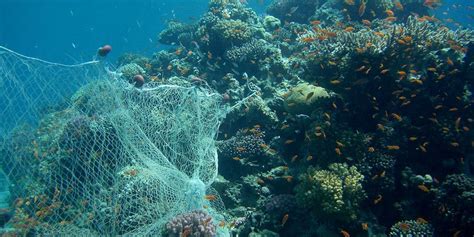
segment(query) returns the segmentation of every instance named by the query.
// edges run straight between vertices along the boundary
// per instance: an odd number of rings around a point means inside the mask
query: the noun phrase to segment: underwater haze
[[[148,236],[181,237],[468,237],[474,236],[474,2],[459,0],[118,0],[113,1],[71,0],[0,0],[0,235],[5,236]]]

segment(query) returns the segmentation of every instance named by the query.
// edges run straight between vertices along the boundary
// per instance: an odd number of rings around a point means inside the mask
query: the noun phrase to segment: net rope
[[[215,140],[219,126],[227,111],[221,103],[221,96],[206,88],[150,84],[141,89],[136,88],[113,72],[106,70],[102,62],[94,61],[73,65],[59,64],[25,56],[0,46],[0,164],[9,181],[13,216],[8,224],[15,231],[22,234],[83,236],[88,235],[161,235],[166,222],[180,214],[195,210],[204,210],[212,216],[212,221],[215,225],[224,219],[218,212],[223,206],[211,185],[216,178],[218,167]],[[210,192],[214,198],[210,200],[204,198]],[[228,235],[221,227],[220,235]]]

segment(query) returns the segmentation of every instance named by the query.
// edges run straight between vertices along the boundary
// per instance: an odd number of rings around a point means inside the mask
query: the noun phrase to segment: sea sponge
[[[362,186],[364,176],[360,174],[355,166],[350,167],[344,163],[334,163],[329,165],[328,170],[316,170],[310,167],[307,174],[301,176],[302,182],[296,189],[297,195],[296,195],[298,203],[302,206],[312,208],[317,214],[327,218],[335,219],[343,221],[351,221],[357,218],[359,204],[366,196]]]
[[[326,90],[325,88],[312,85],[308,83],[300,83],[291,89],[283,95],[284,99],[284,106],[286,110],[290,113],[294,114],[303,113],[310,111],[312,107],[324,98],[329,98],[330,94]]]

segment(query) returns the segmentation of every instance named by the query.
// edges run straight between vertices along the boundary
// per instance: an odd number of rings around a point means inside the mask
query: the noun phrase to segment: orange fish
[[[368,229],[368,223],[361,223],[361,226],[364,231],[367,231]]]
[[[368,20],[364,19],[363,18],[362,23],[367,26],[371,26],[371,22]]]
[[[421,191],[425,192],[429,192],[430,190],[429,189],[426,185],[422,184],[417,186]]]
[[[398,10],[403,11],[404,9],[404,8],[400,1],[396,1],[395,4],[395,6]]]
[[[375,206],[377,204],[382,200],[382,195],[378,194],[380,195],[377,195],[377,196],[374,200],[373,202]]]
[[[394,15],[393,11],[392,11],[388,9],[384,12],[386,13],[388,17],[393,17]]]
[[[367,0],[361,0],[361,3],[359,7],[358,12],[360,17],[364,15],[366,8],[366,6]]]
[[[395,113],[391,113],[391,117],[397,121],[400,122],[403,120],[401,116]]]
[[[344,0],[344,2],[348,5],[355,5],[355,1],[353,0]]]
[[[285,214],[282,219],[281,224],[282,227],[285,225],[288,220],[289,216],[289,214]]]
[[[423,218],[420,217],[416,219],[416,222],[420,224],[426,224],[429,222],[427,221]]]
[[[217,197],[215,195],[209,194],[211,195],[205,195],[204,198],[205,199],[209,201],[213,201],[217,200]]]
[[[426,8],[427,7],[431,9],[435,9],[438,6],[439,2],[439,0],[425,0],[423,4]]]
[[[220,221],[219,226],[220,227],[224,227],[225,226],[225,222],[224,221]]]
[[[454,64],[454,63],[448,56],[447,60],[447,64],[451,66],[455,65]]]
[[[354,30],[355,28],[351,26],[347,27],[344,29],[344,31],[349,32],[355,31]]]
[[[342,155],[342,153],[340,149],[336,147],[335,150],[336,154],[340,156]]]
[[[350,235],[347,231],[343,230],[341,230],[340,233],[341,233],[343,237],[350,237]]]
[[[385,147],[389,150],[398,150],[401,148],[397,145],[388,145]]]

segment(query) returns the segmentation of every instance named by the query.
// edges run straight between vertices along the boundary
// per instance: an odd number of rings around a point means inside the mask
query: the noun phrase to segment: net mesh
[[[9,223],[15,231],[25,234],[110,235],[162,235],[164,224],[176,215],[198,209],[203,209],[212,216],[212,223],[216,225],[223,219],[217,212],[223,206],[211,186],[217,175],[217,155],[215,140],[218,128],[225,114],[220,95],[204,88],[149,84],[144,88],[138,89],[94,61],[72,66],[52,63],[24,56],[0,47],[0,132],[1,164],[10,181],[11,205],[15,212]],[[221,235],[226,235],[224,230],[220,230]]]

